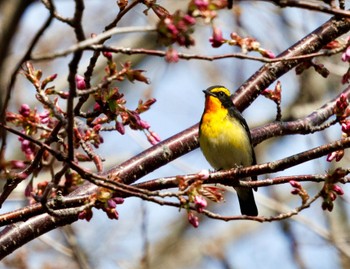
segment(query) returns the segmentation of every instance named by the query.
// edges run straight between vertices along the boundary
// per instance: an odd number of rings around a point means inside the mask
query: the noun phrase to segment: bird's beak
[[[203,91],[206,96],[210,95],[211,96],[215,96],[213,93],[208,90],[203,90]]]

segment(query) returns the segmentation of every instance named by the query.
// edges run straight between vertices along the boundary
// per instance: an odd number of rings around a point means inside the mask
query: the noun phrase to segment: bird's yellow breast
[[[239,166],[244,166],[251,165],[253,161],[252,156],[252,150],[249,137],[245,129],[237,119],[230,117],[227,109],[222,106],[220,101],[215,98],[209,97],[206,103],[206,108],[201,121],[199,142],[204,155],[210,164],[216,169],[227,169]]]

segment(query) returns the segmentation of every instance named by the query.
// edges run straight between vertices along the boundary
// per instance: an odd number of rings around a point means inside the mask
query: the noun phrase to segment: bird
[[[226,87],[219,85],[214,85],[203,91],[205,95],[205,104],[203,113],[199,125],[199,142],[202,153],[211,166],[217,170],[224,170],[239,167],[244,167],[256,164],[256,159],[249,128],[246,121],[234,105],[231,99],[231,93]],[[252,188],[234,187],[237,193],[241,214],[251,216],[257,216],[258,212],[253,193]],[[257,176],[251,176],[241,180],[257,180]]]

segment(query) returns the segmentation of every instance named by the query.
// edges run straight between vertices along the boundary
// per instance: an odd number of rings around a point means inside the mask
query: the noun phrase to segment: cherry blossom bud
[[[149,131],[151,135],[156,141],[156,142],[160,142],[161,140],[160,136],[155,132],[153,131]]]
[[[204,197],[200,195],[196,195],[194,198],[194,203],[196,208],[199,213],[203,212],[203,209],[207,207],[207,202]]]
[[[106,211],[108,217],[111,219],[119,219],[119,214],[115,208],[112,209],[105,210],[105,213]]]
[[[87,219],[85,220],[90,221],[93,215],[93,214],[91,209],[86,209],[84,210],[78,214],[78,218],[81,219]]]
[[[341,160],[344,155],[344,150],[339,150],[334,152],[333,152],[329,154],[328,153],[327,160],[329,162],[330,162],[334,160],[335,159],[338,163]]]
[[[86,89],[86,85],[84,77],[79,75],[76,75],[75,80],[77,89],[81,90]]]
[[[19,160],[14,160],[12,161],[11,162],[11,167],[14,169],[22,169],[26,167],[25,163],[23,161]]]
[[[115,208],[117,204],[115,202],[113,199],[109,199],[107,202],[108,207],[111,208]]]
[[[196,21],[195,18],[187,14],[183,17],[183,20],[187,23],[191,25],[194,25]]]
[[[47,110],[45,110],[45,111],[39,114],[40,122],[40,123],[45,124],[49,122],[49,118],[50,112]]]
[[[342,131],[347,134],[349,134],[350,132],[350,121],[348,120],[343,122],[342,121],[341,127],[342,125]]]
[[[152,135],[148,134],[147,136],[147,140],[153,145],[156,145],[158,143],[154,137]]]
[[[95,132],[99,132],[102,127],[102,125],[100,124],[98,124],[94,126],[93,129]]]
[[[107,204],[109,208],[114,208],[119,204],[120,204],[124,203],[124,199],[120,197],[113,197],[115,198],[108,199]]]
[[[107,51],[105,51],[102,53],[104,57],[105,57],[109,60],[113,59],[112,58],[112,53]]]
[[[199,221],[198,217],[191,212],[189,212],[188,215],[188,220],[191,225],[195,228],[197,228],[199,225]]]
[[[276,58],[276,56],[272,51],[268,50],[266,50],[261,48],[258,50],[260,54],[264,57],[266,57],[272,59]]]
[[[299,189],[301,188],[301,184],[298,182],[294,180],[290,180],[289,182],[292,187]]]
[[[223,38],[222,31],[220,28],[214,27],[213,29],[213,33],[212,37],[210,37],[209,41],[210,41],[213,48],[217,48],[221,46],[226,40]]]
[[[101,109],[101,108],[100,104],[96,102],[94,105],[93,109],[95,110],[93,111],[100,111]]]
[[[195,0],[194,3],[197,7],[199,10],[206,9],[207,9],[208,5],[209,5],[209,1],[207,0]]]
[[[329,199],[330,197],[331,201],[335,201],[336,197],[336,194],[332,192],[329,193]]]
[[[343,189],[339,186],[337,185],[333,185],[333,190],[336,194],[341,195],[345,194],[344,193]]]
[[[123,204],[124,202],[124,198],[119,197],[115,197],[113,198],[112,198],[116,204]]]
[[[297,195],[300,193],[300,189],[294,189],[290,192],[292,193],[290,194]]]
[[[165,60],[169,63],[175,63],[179,61],[179,58],[177,50],[173,49],[174,48],[170,48],[166,51]]]
[[[30,109],[29,105],[25,104],[22,104],[20,108],[19,112],[22,116],[27,117],[30,115]]]
[[[117,121],[116,122],[115,127],[118,132],[123,135],[125,134],[125,128],[123,124],[121,122]]]
[[[139,122],[139,126],[143,129],[149,129],[150,127],[150,125],[145,121],[140,119]]]
[[[350,46],[348,47],[347,47],[346,51],[342,54],[341,59],[343,62],[349,62],[350,60]]]
[[[175,36],[178,35],[179,31],[173,23],[173,22],[170,18],[166,18],[164,21],[166,25],[168,30],[169,30],[170,34]]]
[[[154,131],[149,130],[149,134],[147,134],[147,138],[149,142],[153,145],[155,145],[159,142],[161,141],[161,140],[157,133],[153,132]]]
[[[53,81],[57,78],[57,74],[54,74],[44,79],[41,84],[41,89],[44,89],[48,83]]]

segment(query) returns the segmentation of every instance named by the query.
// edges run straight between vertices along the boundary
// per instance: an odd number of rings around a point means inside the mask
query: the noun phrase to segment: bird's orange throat
[[[226,108],[224,108],[222,104],[218,98],[211,96],[207,96],[205,102],[205,110],[202,117],[202,124],[201,128],[203,132],[214,133],[220,132],[221,131],[221,127],[220,127],[223,121],[226,117],[228,112]]]
[[[222,104],[218,98],[211,96],[207,96],[205,102],[205,112],[208,113],[216,113],[218,110],[222,108]]]

